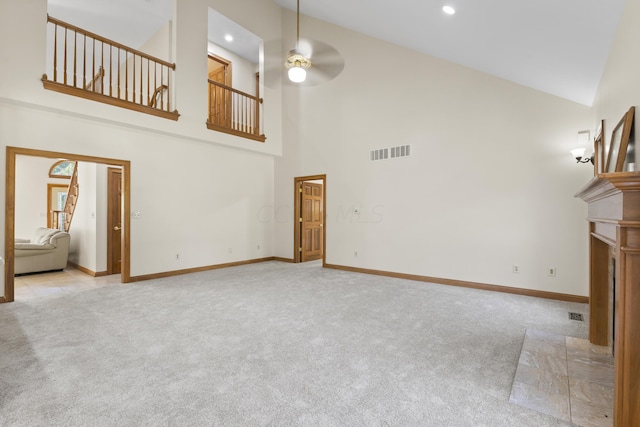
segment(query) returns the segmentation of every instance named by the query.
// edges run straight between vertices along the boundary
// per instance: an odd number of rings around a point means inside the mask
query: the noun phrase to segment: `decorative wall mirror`
[[[635,107],[631,107],[617,124],[612,133],[606,168],[606,172],[622,172],[626,154],[631,130],[635,114]]]

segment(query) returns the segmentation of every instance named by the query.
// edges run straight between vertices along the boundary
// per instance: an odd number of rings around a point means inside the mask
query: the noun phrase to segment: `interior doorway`
[[[41,157],[53,159],[67,159],[71,161],[75,161],[102,164],[119,167],[122,174],[121,196],[122,216],[122,231],[120,240],[122,249],[121,264],[121,283],[131,282],[130,269],[130,176],[131,170],[130,161],[74,154],[6,146],[5,223],[5,253],[4,276],[4,296],[0,297],[0,303],[10,302],[14,301],[14,269],[15,247],[15,219],[16,215],[15,208],[16,184],[16,159],[17,155]]]
[[[298,177],[294,179],[294,204],[295,208],[294,217],[294,260],[296,263],[322,259],[324,265],[326,259],[325,255],[326,227],[325,221],[326,193],[326,175],[317,175],[315,176]]]

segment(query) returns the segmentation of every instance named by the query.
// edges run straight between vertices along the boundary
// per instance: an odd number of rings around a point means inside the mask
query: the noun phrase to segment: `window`
[[[70,179],[73,173],[74,165],[75,167],[75,162],[66,160],[59,160],[51,166],[49,173],[49,178],[63,178]]]

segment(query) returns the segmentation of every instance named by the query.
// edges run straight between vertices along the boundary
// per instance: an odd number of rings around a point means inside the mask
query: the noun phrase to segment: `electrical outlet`
[[[357,257],[358,255],[358,251],[356,250],[354,250],[354,257]]]
[[[178,252],[176,255],[176,261],[179,261],[180,259],[180,255]]]
[[[556,268],[554,267],[548,267],[547,270],[547,275],[552,277],[556,276]]]
[[[512,267],[512,272],[515,273],[519,273],[520,271],[519,266],[514,264]]]

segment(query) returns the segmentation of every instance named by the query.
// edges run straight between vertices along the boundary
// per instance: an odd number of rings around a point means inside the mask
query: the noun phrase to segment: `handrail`
[[[261,117],[260,110],[264,99],[249,94],[221,83],[208,79],[209,89],[209,111],[207,125],[208,129],[227,133],[252,139],[257,141],[264,142],[266,137],[261,131]]]
[[[263,99],[246,93],[221,83],[209,79],[207,83],[212,84],[221,88],[232,92],[251,99],[261,103],[263,102]]]
[[[177,120],[179,116],[177,111],[171,109],[173,75],[176,65],[147,54],[58,19],[48,16],[47,20],[49,31],[48,41],[50,62],[46,65],[52,79],[45,73],[42,79],[44,88],[166,118]]]
[[[94,39],[108,44],[121,49],[126,50],[138,56],[140,56],[171,68],[175,70],[176,64],[168,62],[122,44],[84,29],[47,15],[48,22],[53,23],[74,31],[81,33]]]

